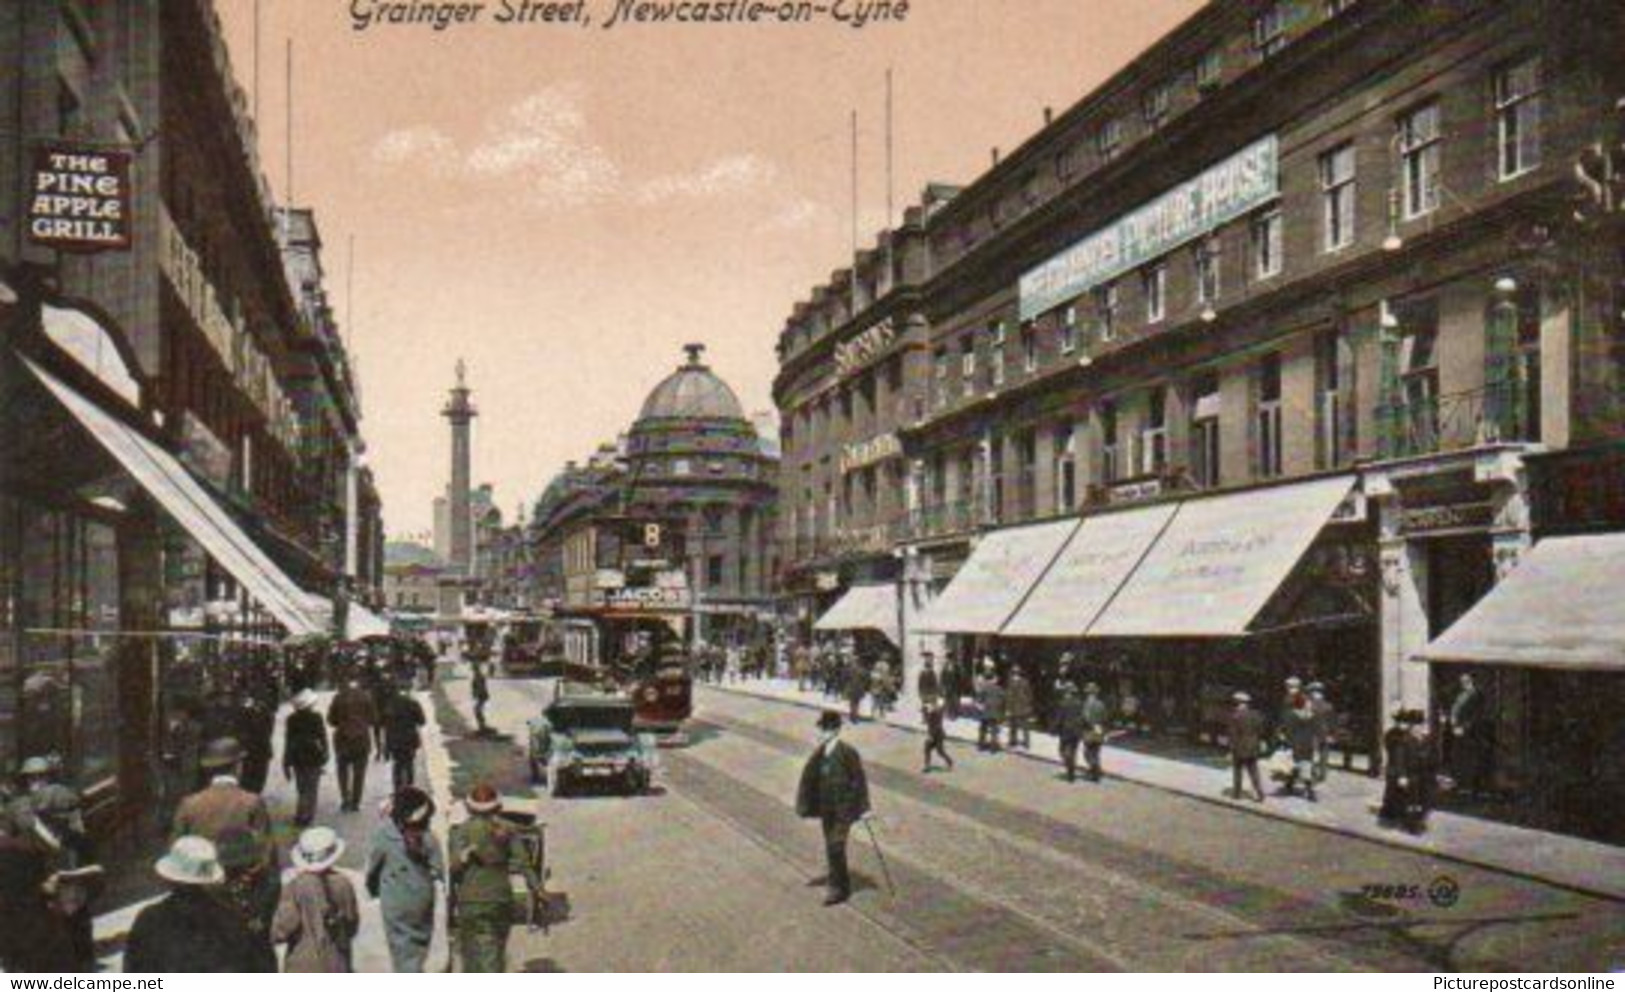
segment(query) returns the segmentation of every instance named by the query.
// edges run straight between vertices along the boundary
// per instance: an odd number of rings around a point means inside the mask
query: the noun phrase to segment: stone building
[[[0,771],[33,754],[59,753],[98,822],[139,810],[149,796],[156,729],[176,694],[256,670],[249,663],[282,635],[331,631],[335,596],[367,596],[378,575],[379,503],[360,467],[359,403],[352,370],[326,304],[314,220],[308,210],[279,210],[259,169],[255,126],[233,73],[213,4],[204,0],[0,4],[0,116],[0,328],[0,599]],[[46,236],[28,219],[42,204],[25,196],[50,153],[126,178],[119,235],[90,251]]]
[[[1324,681],[1345,715],[1339,742],[1375,767],[1378,736],[1397,707],[1447,712],[1463,667],[1476,671],[1493,701],[1493,787],[1527,820],[1567,822],[1588,817],[1542,786],[1541,769],[1582,757],[1543,714],[1588,697],[1589,742],[1620,732],[1621,675],[1559,673],[1532,652],[1430,650],[1517,567],[1533,541],[1531,468],[1549,453],[1605,447],[1623,434],[1620,228],[1604,162],[1620,140],[1619,5],[1576,0],[1558,3],[1227,0],[1209,4],[943,204],[929,200],[882,245],[923,225],[927,271],[849,300],[839,276],[793,312],[780,337],[787,574],[818,570],[827,548],[858,536],[890,547],[905,602],[935,596],[903,629],[946,635],[961,660],[990,653],[1048,675],[1066,650],[1116,695],[1136,694],[1167,732],[1206,735],[1235,687],[1273,699],[1288,672]],[[919,404],[901,423],[876,418],[862,382],[841,382],[834,356],[858,347],[900,306],[917,317],[916,329],[889,344],[903,371],[897,393]],[[869,498],[861,457],[851,499],[837,460],[852,446],[893,459]],[[1601,455],[1570,476],[1620,471]],[[1624,796],[1618,762],[1598,773]],[[837,617],[865,615],[842,597]]]
[[[621,444],[602,447],[585,466],[572,466],[552,481],[534,511],[531,528],[537,548],[538,601],[552,601],[560,614],[578,620],[577,654],[593,642],[586,623],[594,623],[599,636],[617,619],[639,614],[663,622],[690,640],[717,643],[742,642],[761,637],[773,622],[771,584],[776,568],[774,533],[777,461],[730,388],[702,362],[703,345],[690,345],[687,361],[652,390]],[[627,562],[641,562],[648,570],[639,587]]]

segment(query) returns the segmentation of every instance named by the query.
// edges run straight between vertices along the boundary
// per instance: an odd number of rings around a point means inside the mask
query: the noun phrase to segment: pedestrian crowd
[[[389,763],[392,781],[362,872],[366,897],[378,900],[392,965],[398,972],[423,971],[432,933],[437,889],[466,875],[478,852],[447,868],[432,829],[435,803],[415,782],[426,714],[412,691],[431,678],[434,653],[418,643],[379,641],[368,644],[292,645],[277,670],[245,667],[198,693],[176,692],[162,719],[155,754],[159,819],[169,843],[151,870],[168,892],[138,912],[124,946],[124,970],[131,972],[347,972],[353,970],[360,901],[351,877],[337,868],[347,845],[333,825],[317,822],[318,801],[329,766],[335,770],[340,815],[359,814],[370,765]],[[79,796],[55,755],[34,755],[22,762],[12,783],[0,783],[0,950],[0,971],[72,972],[97,971],[93,902],[105,883]],[[279,770],[297,794],[291,819],[298,838],[286,851],[279,850],[264,792],[279,752]],[[324,714],[316,685],[337,684]],[[277,751],[277,715],[283,695],[287,704]],[[479,898],[465,899],[477,919]]]
[[[1103,754],[1108,741],[1148,729],[1147,712],[1131,680],[1120,679],[1109,697],[1099,681],[1087,678],[1071,653],[1062,654],[1042,706],[1029,670],[988,653],[972,664],[924,651],[915,686],[924,733],[923,771],[951,770],[955,763],[948,746],[947,722],[964,716],[975,720],[978,751],[1030,750],[1035,727],[1053,733],[1066,780],[1099,782],[1105,775]],[[1231,760],[1230,798],[1267,802],[1266,778],[1275,797],[1318,803],[1333,751],[1345,746],[1343,721],[1324,682],[1287,677],[1277,708],[1259,708],[1249,692],[1234,692],[1218,726]],[[1486,795],[1487,725],[1484,696],[1470,675],[1463,675],[1455,693],[1439,713],[1451,775],[1444,775],[1437,759],[1441,749],[1427,729],[1427,715],[1419,709],[1398,709],[1382,739],[1380,759],[1385,788],[1377,819],[1384,827],[1422,833],[1442,785],[1466,797]],[[885,718],[895,710],[902,681],[901,660],[894,648],[849,637],[789,647],[785,671],[770,674],[793,678],[799,691],[818,691],[829,701],[843,704],[846,723]]]

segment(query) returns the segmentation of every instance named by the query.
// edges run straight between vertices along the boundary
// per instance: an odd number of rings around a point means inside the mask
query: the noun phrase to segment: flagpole
[[[286,202],[283,209],[282,224],[284,251],[291,241],[291,214],[295,201],[294,150],[294,63],[293,40],[289,37],[286,41],[285,82],[286,96],[285,119],[285,190]]]
[[[261,34],[261,0],[254,0],[253,13],[252,62],[253,90],[253,114],[256,130],[261,126],[260,109],[261,78],[260,74]]]
[[[855,109],[851,111],[851,225],[850,236],[851,260],[850,274],[851,309],[855,315],[858,308],[858,277],[856,256],[859,242],[859,223],[858,219],[859,201],[858,176],[858,113]]]

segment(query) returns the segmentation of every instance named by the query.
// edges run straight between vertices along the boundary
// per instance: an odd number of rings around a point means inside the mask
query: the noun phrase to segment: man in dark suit
[[[295,783],[297,800],[294,822],[298,827],[309,827],[315,820],[321,778],[329,759],[329,744],[324,717],[315,709],[318,700],[314,691],[306,689],[297,693],[292,702],[292,710],[284,722],[284,744],[282,762],[285,777]]]
[[[1447,717],[1451,736],[1449,753],[1451,770],[1461,795],[1472,796],[1485,790],[1485,767],[1489,749],[1486,699],[1471,674],[1461,674],[1460,688],[1451,703]]]
[[[828,864],[826,906],[845,902],[852,895],[847,856],[847,844],[852,825],[868,817],[871,809],[867,782],[861,758],[856,750],[840,738],[842,719],[838,712],[825,710],[818,721],[819,746],[807,761],[800,779],[796,804],[799,817],[821,820]]]

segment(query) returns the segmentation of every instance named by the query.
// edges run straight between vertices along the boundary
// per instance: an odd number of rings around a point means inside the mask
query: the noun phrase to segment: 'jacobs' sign
[[[27,224],[31,243],[65,252],[90,252],[129,248],[131,243],[130,224],[130,154],[122,152],[94,151],[55,145],[40,146],[35,153]]]
[[[1082,240],[1020,277],[1020,319],[1029,320],[1211,231],[1273,199],[1279,192],[1279,151],[1276,136],[1270,135]]]

